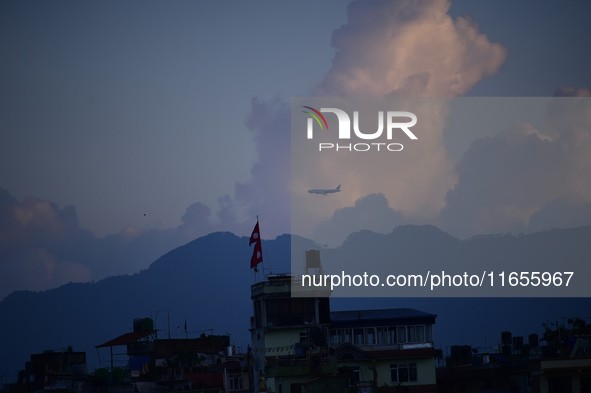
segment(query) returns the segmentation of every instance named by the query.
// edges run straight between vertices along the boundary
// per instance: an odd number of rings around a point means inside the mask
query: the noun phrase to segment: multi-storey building
[[[279,393],[291,393],[325,391],[335,392],[352,390],[374,392],[381,388],[404,386],[407,392],[436,392],[435,369],[435,351],[433,345],[433,325],[437,316],[412,309],[361,310],[330,312],[329,292],[320,290],[303,298],[291,298],[292,277],[288,275],[269,276],[267,281],[255,284],[250,288],[255,313],[251,320],[251,331],[255,362],[254,369],[255,379],[265,378],[265,389]]]
[[[339,368],[344,366],[351,370],[353,375],[352,384],[369,391],[372,388],[402,385],[407,386],[409,392],[437,392],[435,373],[435,351],[433,345],[433,325],[435,321],[435,315],[412,309],[402,308],[400,309],[366,310],[331,312],[331,324],[328,333],[330,347]]]
[[[254,307],[254,315],[251,319],[251,337],[253,346],[254,370],[254,380],[266,379],[265,385],[270,391],[281,392],[296,391],[294,387],[316,375],[323,375],[334,368],[328,356],[324,333],[330,322],[329,299],[325,297],[291,298],[291,276],[285,275],[277,276],[269,276],[267,281],[256,284],[251,287],[251,296]],[[312,364],[307,356],[317,350],[317,356]]]

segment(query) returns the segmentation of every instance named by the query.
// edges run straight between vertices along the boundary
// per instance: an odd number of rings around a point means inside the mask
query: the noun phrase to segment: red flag
[[[256,241],[253,254],[251,260],[251,268],[256,268],[257,264],[263,262],[262,253],[261,241]]]
[[[249,246],[253,244],[251,243],[255,243],[259,241],[260,239],[259,223],[257,219],[257,222],[254,228],[250,238]]]

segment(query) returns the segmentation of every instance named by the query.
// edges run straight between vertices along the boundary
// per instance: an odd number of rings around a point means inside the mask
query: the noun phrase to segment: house
[[[203,333],[198,338],[191,338],[161,339],[157,338],[152,324],[145,323],[143,327],[136,327],[134,322],[134,332],[124,334],[96,347],[98,348],[111,347],[125,345],[127,349],[125,354],[128,358],[126,369],[125,380],[120,382],[133,385],[139,391],[153,391],[204,390],[231,392],[249,391],[250,386],[250,371],[251,363],[248,354],[236,354],[230,345],[230,335],[207,335]]]
[[[331,324],[328,333],[330,347],[338,368],[346,368],[352,371],[353,378],[351,384],[365,391],[371,391],[380,387],[402,385],[406,386],[408,392],[436,392],[435,359],[435,351],[433,343],[433,326],[435,322],[435,315],[408,308],[399,309],[365,310],[331,312]]]
[[[49,350],[39,354],[31,354],[31,361],[25,364],[25,369],[19,373],[19,381],[24,381],[25,385],[24,389],[31,391],[47,389],[56,390],[80,391],[85,385],[87,375],[86,352],[75,352],[69,347],[66,351],[55,351]]]
[[[589,328],[584,321],[580,320],[579,329],[574,328],[572,322],[570,328],[556,324],[556,330],[548,329],[541,340],[536,333],[529,334],[528,344],[522,336],[513,337],[509,331],[501,332],[501,344],[496,346],[494,351],[488,352],[467,345],[451,347],[451,356],[447,357],[445,367],[437,368],[437,381],[440,392],[451,393],[490,392],[541,393],[584,393],[591,392],[591,339],[589,339]],[[540,345],[541,341],[546,341],[546,345]]]

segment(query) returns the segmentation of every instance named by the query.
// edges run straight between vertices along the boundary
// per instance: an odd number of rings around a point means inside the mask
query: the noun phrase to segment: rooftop
[[[386,324],[390,322],[396,321],[400,323],[416,322],[420,321],[424,323],[435,323],[435,319],[437,315],[409,308],[397,308],[395,309],[354,310],[344,311],[331,311],[330,315],[332,323],[339,324],[353,324],[362,322],[363,324],[367,324],[369,322],[373,322],[377,325]]]

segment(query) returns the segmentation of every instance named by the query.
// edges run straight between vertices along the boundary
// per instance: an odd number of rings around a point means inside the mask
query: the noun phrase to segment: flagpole
[[[254,282],[256,285],[257,281],[257,274],[259,270],[259,269],[256,265],[254,268]],[[257,224],[259,227],[259,241],[261,241],[261,227],[259,223],[259,216],[257,213]],[[256,245],[255,246],[256,248]]]
[[[259,222],[259,216],[257,213],[257,224],[259,227],[259,241],[261,244],[261,249],[263,245],[263,239],[261,239],[261,225]],[[263,277],[265,277],[265,265],[264,263],[260,264],[263,266]],[[259,270],[259,268],[257,265],[254,269],[255,274],[257,274]],[[256,276],[255,278],[255,285],[256,283]]]
[[[257,224],[259,229],[259,242],[261,241],[260,234],[260,227],[258,213],[256,216],[257,220]],[[255,284],[257,284],[257,276],[258,268],[256,265],[254,269],[255,279]]]
[[[265,274],[264,259],[261,264],[262,266],[262,271],[263,281],[265,277]],[[262,237],[260,237],[260,225],[259,227],[259,236],[261,244],[261,249],[262,247]],[[257,214],[257,224],[259,221],[258,215]],[[261,256],[262,258],[262,255]]]

